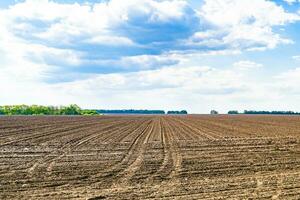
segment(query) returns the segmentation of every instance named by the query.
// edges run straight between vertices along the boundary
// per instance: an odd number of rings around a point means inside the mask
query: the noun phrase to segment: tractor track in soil
[[[128,116],[70,117],[49,116],[45,117],[0,117],[0,199],[142,199],[300,199],[300,117],[274,116],[229,116],[187,115],[183,116],[137,115]]]
[[[86,129],[81,130],[79,129],[71,133],[74,134],[88,130],[88,132],[83,135],[83,136],[69,141],[62,146],[60,147],[58,151],[48,155],[44,158],[34,165],[34,168],[38,166],[40,164],[42,164],[42,166],[47,166],[46,168],[48,173],[51,174],[52,168],[56,161],[63,158],[64,157],[70,152],[75,150],[81,146],[82,146],[92,140],[96,140],[101,139],[101,142],[104,143],[113,138],[118,134],[121,133],[126,134],[128,129],[133,125],[126,122],[114,122],[108,124],[104,126],[99,126],[98,124],[90,126]],[[35,171],[31,167],[30,171]]]

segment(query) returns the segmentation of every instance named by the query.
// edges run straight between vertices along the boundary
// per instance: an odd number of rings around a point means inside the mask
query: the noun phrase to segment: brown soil
[[[300,199],[300,117],[292,116],[234,116],[220,115],[216,116],[200,115],[189,115],[185,116],[110,116],[88,117],[54,117],[50,116],[40,117],[0,117],[0,199],[158,199]]]

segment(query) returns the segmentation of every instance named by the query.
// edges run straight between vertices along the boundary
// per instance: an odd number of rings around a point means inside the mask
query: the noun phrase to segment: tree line
[[[228,114],[248,114],[253,115],[257,114],[270,115],[300,115],[300,113],[291,111],[261,111],[247,110],[243,111],[245,112],[239,113],[238,111],[234,110],[230,111],[229,110]]]
[[[181,110],[183,111],[168,111],[167,114],[188,114],[186,110]]]
[[[32,105],[10,105],[0,106],[0,115],[98,115],[98,113],[94,110],[81,109],[77,104],[72,104],[68,106],[52,106]]]
[[[161,110],[140,110],[130,109],[114,110],[107,110],[101,109],[103,110],[95,110],[99,113],[104,114],[165,114],[165,111]]]
[[[163,115],[167,113],[163,110],[142,110],[128,109],[124,109],[122,110],[95,110],[99,113],[104,114],[159,114]],[[186,110],[181,110],[183,111],[168,111],[167,114],[188,114]]]
[[[132,109],[116,110],[100,110],[81,109],[77,104],[72,104],[68,106],[53,106],[31,105],[10,105],[0,106],[0,115],[89,115],[110,114],[165,114],[167,113],[163,110],[136,110]],[[187,111],[183,110],[181,111],[168,111],[167,114],[188,114]]]

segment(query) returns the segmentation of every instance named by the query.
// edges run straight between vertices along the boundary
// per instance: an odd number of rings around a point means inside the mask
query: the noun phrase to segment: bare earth
[[[186,116],[111,116],[89,117],[0,117],[0,199],[144,199],[300,199],[300,117],[276,116],[223,116],[190,115]]]

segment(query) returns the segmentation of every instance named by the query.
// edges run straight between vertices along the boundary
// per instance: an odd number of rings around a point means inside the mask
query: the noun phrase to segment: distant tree
[[[99,115],[97,111],[95,110],[81,110],[81,115],[87,115],[91,116],[95,115]]]
[[[182,115],[187,114],[189,113],[185,110],[181,110],[183,111],[168,111],[167,114],[184,114]]]
[[[2,106],[0,106],[0,115],[4,115],[5,114]]]
[[[228,111],[228,114],[232,114],[231,115],[235,114],[239,114],[239,112],[235,110],[230,110],[232,111]]]
[[[215,110],[211,110],[210,114],[213,115],[218,115],[218,112]]]
[[[161,110],[136,110],[132,109],[120,110],[105,110],[101,109],[103,110],[95,110],[100,114],[165,114],[165,111]]]
[[[300,113],[291,111],[255,111],[251,110],[251,111],[246,110],[245,109],[244,114],[249,114],[249,115],[253,114],[253,115],[257,114],[270,115],[300,115]]]
[[[10,105],[0,106],[0,115],[81,115],[82,111],[80,107],[75,104],[71,104],[73,105],[57,107],[51,106],[31,105],[32,106],[24,105]],[[87,111],[83,114],[95,115],[97,112],[94,110],[89,110],[91,111]]]
[[[61,107],[61,111],[60,114],[65,115],[79,115],[81,114],[81,110],[80,107],[75,104],[72,104],[72,105],[65,107]]]

